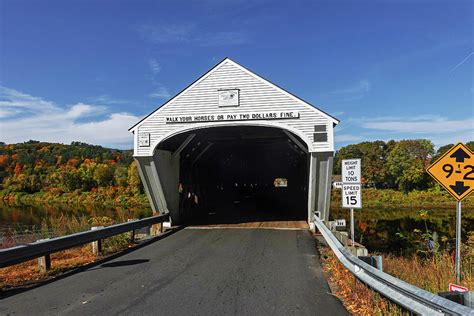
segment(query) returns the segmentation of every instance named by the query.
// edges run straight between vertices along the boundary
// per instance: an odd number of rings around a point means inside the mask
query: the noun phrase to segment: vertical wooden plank
[[[40,272],[44,273],[51,269],[51,261],[50,254],[48,254],[46,255],[38,258],[38,265]]]
[[[91,243],[92,247],[92,251],[94,255],[99,256],[102,252],[102,240],[98,240]],[[91,227],[91,230],[93,230],[101,229],[105,226],[95,226]]]

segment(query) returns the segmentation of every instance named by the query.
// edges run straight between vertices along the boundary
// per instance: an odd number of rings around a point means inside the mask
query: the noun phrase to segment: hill
[[[11,202],[21,200],[22,196],[34,194],[35,200],[44,199],[50,201],[66,195],[63,199],[79,196],[83,193],[94,193],[94,200],[89,202],[103,202],[108,199],[112,204],[129,202],[130,197],[140,196],[140,200],[143,200],[141,183],[133,159],[133,152],[129,150],[117,150],[73,141],[70,145],[33,141],[16,144],[8,144],[0,143],[0,198]]]

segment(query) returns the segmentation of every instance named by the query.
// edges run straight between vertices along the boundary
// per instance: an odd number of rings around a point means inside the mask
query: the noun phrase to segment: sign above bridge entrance
[[[454,146],[436,161],[428,167],[427,172],[449,192],[456,200],[461,201],[474,190],[474,154],[466,146],[461,143]]]
[[[228,113],[224,113],[202,114],[174,116],[169,116],[165,117],[166,124],[181,123],[194,123],[209,122],[232,121],[262,120],[296,119],[298,119],[300,116],[298,111],[275,111],[271,112],[250,112]]]

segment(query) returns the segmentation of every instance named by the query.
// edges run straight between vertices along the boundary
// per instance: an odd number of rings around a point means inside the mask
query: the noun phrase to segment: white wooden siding
[[[138,147],[135,136],[135,156],[151,156],[155,147],[165,136],[183,129],[196,128],[212,125],[260,124],[286,126],[299,131],[311,141],[309,152],[321,152],[334,151],[333,126],[334,120],[326,114],[291,96],[272,84],[265,81],[253,75],[230,60],[225,60],[212,71],[203,79],[176,97],[133,128],[135,134],[145,132],[150,133],[150,147]],[[238,122],[185,123],[165,124],[165,116],[180,116],[202,114],[234,114],[265,111],[299,111],[300,119],[265,120]],[[218,89],[240,89],[240,106],[224,108],[218,106]],[[327,125],[328,142],[313,142],[314,125]]]

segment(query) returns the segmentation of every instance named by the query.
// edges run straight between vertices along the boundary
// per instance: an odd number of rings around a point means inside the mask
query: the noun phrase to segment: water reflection
[[[11,205],[4,203],[0,203],[0,232],[10,229],[19,230],[23,230],[41,226],[43,220],[46,219],[59,217],[63,215],[70,217],[80,218],[84,217],[87,219],[93,217],[106,216],[118,222],[123,222],[130,218],[141,218],[152,215],[150,208],[136,209],[128,209],[108,207],[103,207],[79,205],[37,205],[33,206],[29,205],[25,206]]]
[[[391,253],[399,255],[413,253],[426,247],[425,239],[427,231],[436,238],[442,249],[451,249],[455,243],[455,209],[432,209],[428,210],[414,209],[379,209],[369,209],[355,210],[355,239],[365,245],[370,252],[378,252]],[[462,236],[464,242],[469,231],[474,231],[474,210],[470,209],[464,209],[462,216]],[[336,208],[331,210],[331,215],[334,219],[341,218],[345,218],[349,227],[349,209]]]

